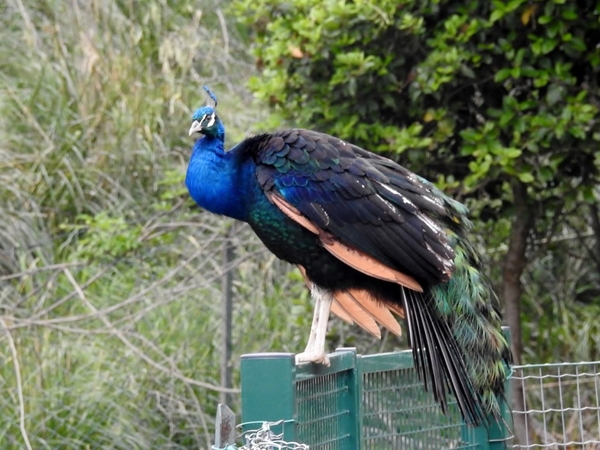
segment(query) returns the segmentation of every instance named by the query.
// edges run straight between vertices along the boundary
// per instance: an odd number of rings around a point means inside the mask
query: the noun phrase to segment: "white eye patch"
[[[213,113],[209,115],[205,115],[202,121],[203,123],[208,120],[208,122],[205,126],[205,128],[209,128],[213,126],[215,122],[216,118],[215,114]]]

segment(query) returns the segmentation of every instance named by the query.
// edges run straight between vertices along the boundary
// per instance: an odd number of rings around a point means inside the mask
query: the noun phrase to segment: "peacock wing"
[[[290,217],[319,236],[325,248],[348,264],[371,275],[401,284],[414,290],[421,291],[421,283],[435,284],[449,280],[454,266],[454,252],[449,244],[444,222],[452,222],[452,213],[431,185],[401,166],[386,158],[380,157],[341,140],[315,131],[293,129],[255,137],[254,141],[246,144],[253,154],[257,167],[256,172],[258,183],[271,201]]]

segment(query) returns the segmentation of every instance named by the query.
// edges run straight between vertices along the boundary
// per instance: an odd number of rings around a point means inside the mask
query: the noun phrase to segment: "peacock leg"
[[[296,364],[307,363],[314,362],[329,365],[329,360],[326,355],[325,350],[325,341],[330,311],[333,300],[333,295],[329,292],[321,289],[313,284],[311,287],[311,296],[315,301],[314,314],[308,342],[304,352],[296,355]]]

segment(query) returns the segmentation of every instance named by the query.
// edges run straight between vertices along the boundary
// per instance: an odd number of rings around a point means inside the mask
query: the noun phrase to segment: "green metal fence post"
[[[473,446],[479,450],[503,450],[507,448],[507,440],[510,436],[506,424],[509,423],[507,415],[510,415],[510,411],[506,402],[504,399],[499,399],[500,404],[501,420],[499,421],[492,416],[488,416],[488,426],[484,425],[477,427],[470,427],[465,424],[463,425],[462,436],[463,442],[469,445]]]
[[[295,441],[297,424],[296,419],[295,376],[295,356],[291,353],[259,353],[257,354],[241,355],[241,383],[243,432],[261,428],[263,422],[273,422],[284,420],[282,428],[272,428],[273,432],[279,433],[283,430],[285,441]]]
[[[489,441],[488,430],[486,426],[473,427],[463,424],[462,437],[463,442],[470,448],[475,448],[479,450],[491,450],[489,445]]]
[[[346,398],[347,404],[346,406],[350,412],[349,420],[352,422],[348,428],[351,429],[350,438],[350,444],[352,449],[358,449],[362,448],[362,419],[363,415],[362,406],[362,373],[360,369],[360,356],[356,355],[356,347],[345,347],[341,348],[337,348],[335,352],[351,352],[354,361],[353,368],[349,373],[348,388],[348,395]]]
[[[512,426],[512,398],[511,394],[512,390],[510,374],[505,381],[505,397],[500,404],[503,423],[495,423],[498,427],[497,434],[493,434],[499,436],[496,438],[503,441],[496,443],[489,448],[492,450],[503,450],[508,447],[508,441],[513,438]],[[502,330],[509,346],[511,346],[511,334],[509,326],[503,326]],[[511,374],[513,370],[509,367]]]
[[[486,426],[482,426],[475,428],[471,428],[466,425],[463,426],[463,441],[469,445],[473,446],[479,450],[505,450],[507,447],[507,440],[510,436],[507,427],[510,411],[505,401],[500,398],[500,404],[501,420],[499,421],[492,416],[488,416],[489,424]]]

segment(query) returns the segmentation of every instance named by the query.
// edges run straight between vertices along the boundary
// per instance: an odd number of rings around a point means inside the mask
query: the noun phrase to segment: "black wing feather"
[[[432,300],[428,293],[422,294],[401,287],[406,307],[406,317],[408,324],[415,367],[419,376],[424,382],[426,390],[432,389],[435,400],[440,404],[443,411],[447,412],[448,407],[446,393],[448,389],[452,390],[464,419],[468,424],[479,425],[484,423],[488,420],[481,406],[481,399],[470,382],[470,378],[461,352],[456,343],[448,324],[439,317],[433,309]]]

